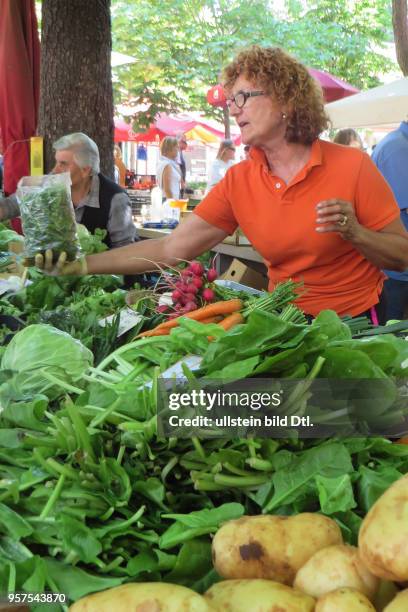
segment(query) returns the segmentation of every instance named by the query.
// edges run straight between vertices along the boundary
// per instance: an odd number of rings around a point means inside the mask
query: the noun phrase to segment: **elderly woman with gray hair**
[[[71,177],[71,195],[77,222],[82,224],[92,233],[98,228],[107,230],[107,234],[105,239],[108,249],[128,245],[136,240],[136,231],[132,218],[130,201],[125,191],[110,179],[100,173],[100,160],[98,147],[95,142],[82,132],[66,135],[54,142],[53,146],[55,153],[55,165],[52,172],[56,173],[69,172]],[[9,219],[19,215],[19,207],[16,195],[0,199],[0,220]]]

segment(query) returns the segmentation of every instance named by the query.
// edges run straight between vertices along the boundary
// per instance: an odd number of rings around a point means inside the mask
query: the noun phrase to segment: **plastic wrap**
[[[24,255],[30,263],[34,263],[34,258],[37,253],[43,253],[48,249],[53,250],[53,262],[57,260],[62,251],[67,253],[67,261],[73,261],[80,256],[80,246],[77,234],[75,216],[71,196],[71,181],[69,173],[63,173],[40,176],[23,177],[18,183],[17,196],[19,200],[22,225],[25,237],[25,246]]]

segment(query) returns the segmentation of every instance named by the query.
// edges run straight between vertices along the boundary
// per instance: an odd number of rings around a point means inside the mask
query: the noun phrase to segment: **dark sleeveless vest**
[[[100,208],[96,208],[85,206],[81,222],[88,230],[89,232],[94,233],[97,228],[107,230],[111,206],[111,201],[115,194],[126,192],[120,186],[100,173],[98,175],[100,184],[99,187],[99,200]],[[111,249],[111,242],[109,234],[108,232],[103,242]]]

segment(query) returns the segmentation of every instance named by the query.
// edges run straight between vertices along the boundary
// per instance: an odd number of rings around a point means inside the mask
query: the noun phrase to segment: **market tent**
[[[325,102],[328,103],[357,94],[359,90],[348,83],[329,73],[322,70],[318,70],[313,68],[308,68],[308,72],[318,81],[322,88],[324,96]]]
[[[225,137],[222,124],[212,120],[206,119],[194,114],[187,114],[169,115],[161,113],[146,132],[134,133],[130,125],[119,119],[115,119],[115,142],[125,141],[142,142],[157,142],[163,139],[165,135],[173,136],[179,133],[184,133],[191,140],[199,140],[206,143],[214,143]],[[240,141],[240,134],[237,127],[231,136],[237,145]]]
[[[371,127],[395,124],[407,119],[408,115],[408,76],[393,82],[365,91],[348,98],[331,103],[325,106],[327,112],[332,122],[333,128],[352,127]]]
[[[40,51],[37,21],[35,11],[34,0],[1,0],[0,21],[0,128],[2,136],[4,152],[4,189],[6,193],[13,193],[16,189],[18,180],[23,176],[30,174],[29,151],[29,140],[36,132],[39,97],[39,65]]]

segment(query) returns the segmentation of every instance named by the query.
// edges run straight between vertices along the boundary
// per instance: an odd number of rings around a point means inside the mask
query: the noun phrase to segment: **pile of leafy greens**
[[[214,329],[187,319],[168,336],[143,338],[121,346],[95,366],[91,366],[72,384],[58,371],[52,370],[53,393],[36,386],[28,399],[10,392],[0,417],[0,549],[0,591],[44,591],[65,592],[71,602],[86,594],[130,581],[160,580],[186,585],[202,592],[218,578],[211,565],[211,536],[224,521],[247,514],[272,513],[287,515],[304,511],[323,512],[340,524],[345,540],[355,544],[362,517],[388,486],[408,470],[408,447],[380,437],[340,439],[235,439],[159,438],[156,425],[157,393],[159,374],[194,350],[203,358],[200,372],[185,371],[192,385],[203,372],[228,372],[231,378],[250,375],[265,362],[271,374],[302,370],[309,374],[334,359],[327,351],[344,350],[344,343],[379,367],[390,376],[401,369],[404,350],[396,338],[386,341],[394,350],[388,351],[375,339],[370,342],[353,340],[344,324],[329,312],[313,325],[294,325],[272,315],[260,318],[254,311],[247,323],[219,336],[210,344],[207,337]],[[12,350],[3,363],[14,368],[18,360]],[[343,355],[338,366],[347,377],[347,362]],[[250,370],[241,362],[253,359]]]

